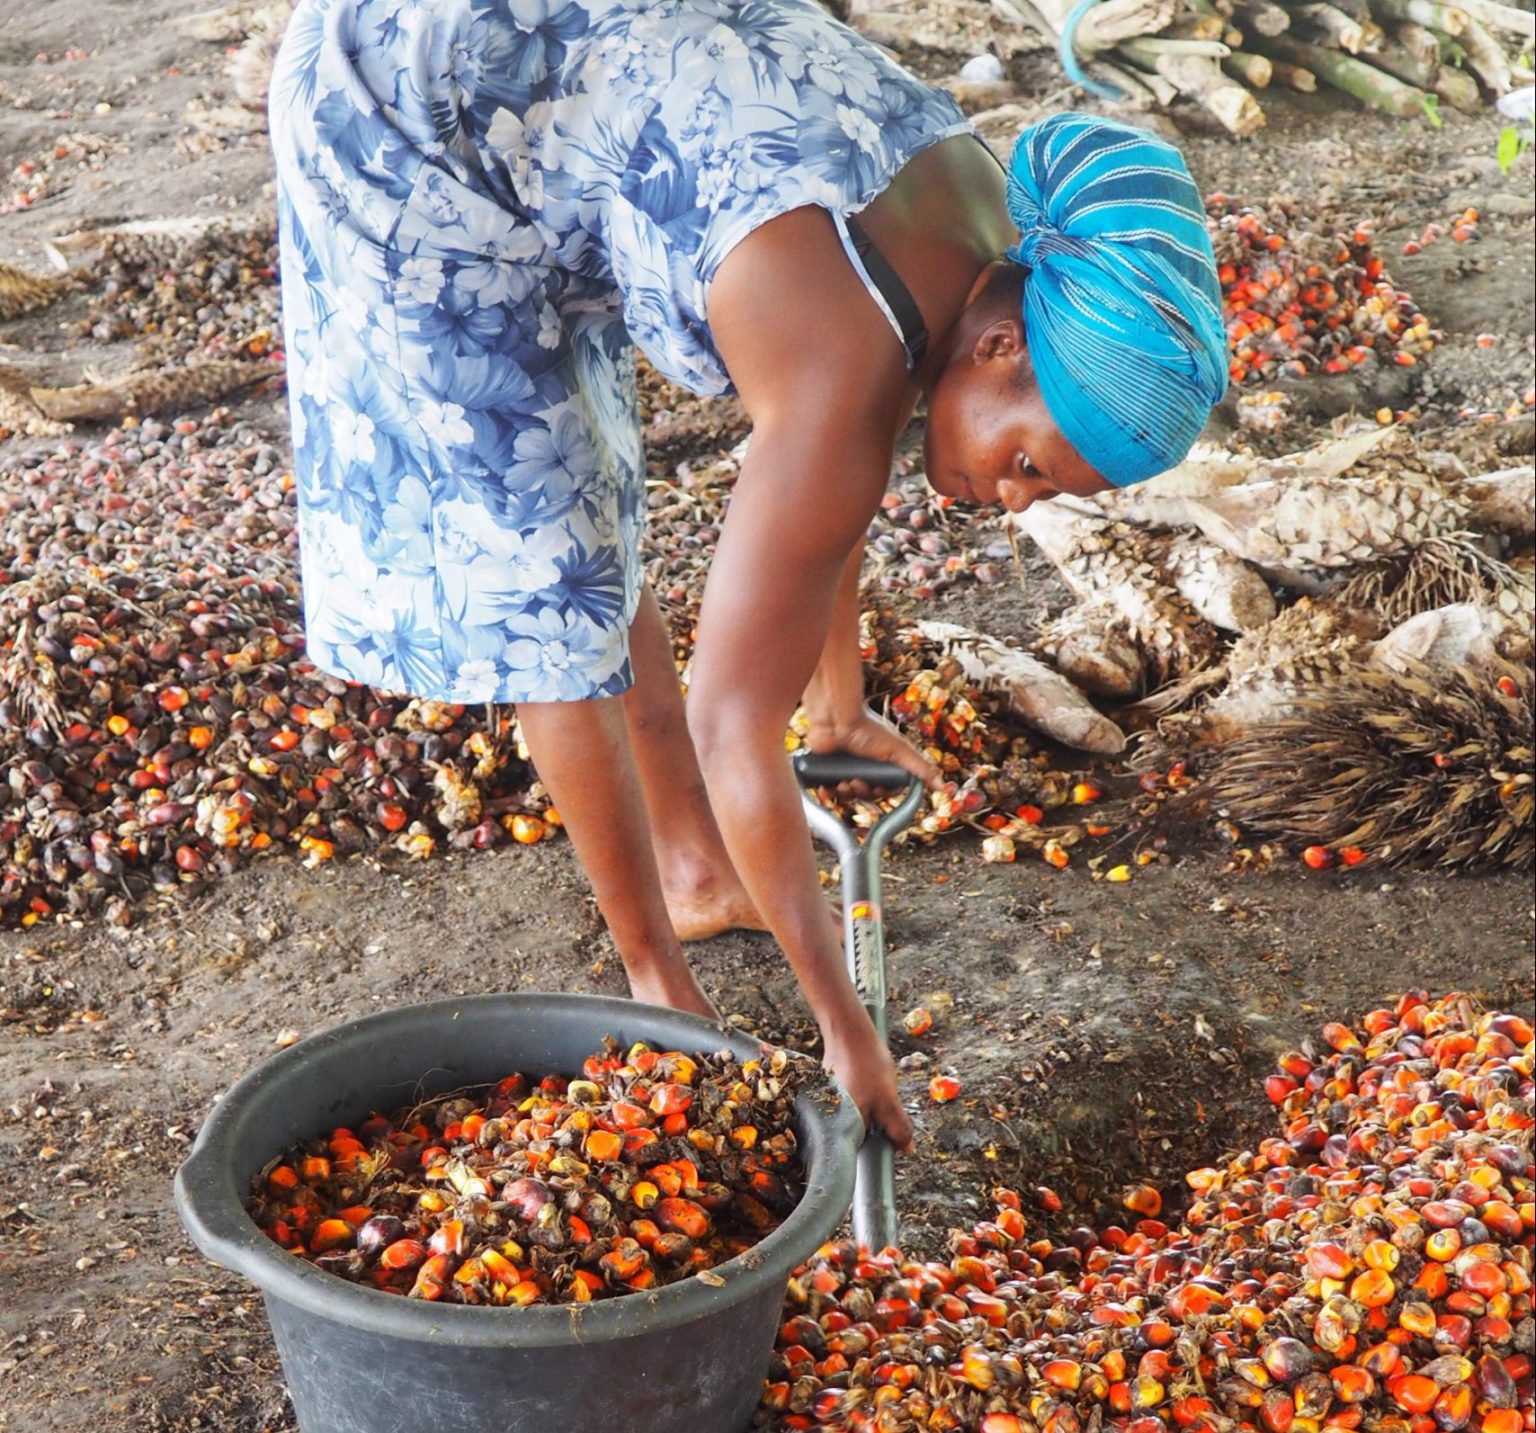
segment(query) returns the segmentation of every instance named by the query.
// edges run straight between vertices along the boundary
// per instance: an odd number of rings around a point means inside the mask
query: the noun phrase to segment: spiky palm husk
[[[110,380],[57,388],[33,386],[30,395],[48,419],[58,422],[102,420],[115,421],[127,414],[146,415],[173,409],[197,407],[279,374],[280,370],[266,362],[213,359],[199,363],[174,366],[159,370],[137,370]]]
[[[64,275],[36,276],[8,263],[0,262],[0,320],[7,320],[44,307],[52,303],[73,285],[73,279]]]
[[[1373,861],[1454,869],[1503,866],[1526,871],[1532,867],[1536,798],[1531,670],[1511,666],[1496,674],[1417,665],[1402,675],[1361,668],[1296,701],[1293,715],[1252,728],[1216,749],[1205,788],[1214,806],[1257,834],[1297,843],[1362,848]]]
[[[1135,696],[1143,689],[1144,673],[1141,652],[1127,621],[1105,602],[1088,602],[1075,605],[1039,628],[1033,651],[1087,693],[1120,701]]]
[[[1470,602],[1495,606],[1514,615],[1518,609],[1531,607],[1533,589],[1529,575],[1488,554],[1476,538],[1463,533],[1427,539],[1406,558],[1372,565],[1354,574],[1328,594],[1340,606],[1376,613],[1389,628],[1424,612],[1459,603]]]
[[[1221,644],[1218,633],[1172,585],[1162,567],[1165,545],[1141,528],[1125,522],[1097,518],[1076,507],[1047,502],[1007,520],[1028,534],[1061,574],[1067,585],[1082,602],[1113,609],[1134,641],[1142,659],[1146,683],[1155,687],[1203,668],[1215,659]]]

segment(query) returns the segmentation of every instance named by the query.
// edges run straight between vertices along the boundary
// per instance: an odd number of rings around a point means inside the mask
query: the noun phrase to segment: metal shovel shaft
[[[906,827],[921,800],[922,787],[903,768],[842,755],[801,755],[795,757],[795,766],[803,786],[829,785],[848,780],[863,780],[883,786],[907,786],[901,801],[874,826],[862,843],[854,832],[806,792],[803,800],[811,829],[837,856],[841,870],[845,953],[850,978],[883,1043],[888,1038],[880,860],[886,842],[898,831]],[[852,1221],[856,1242],[876,1251],[895,1244],[900,1231],[895,1201],[893,1149],[882,1131],[870,1130],[857,1155]]]

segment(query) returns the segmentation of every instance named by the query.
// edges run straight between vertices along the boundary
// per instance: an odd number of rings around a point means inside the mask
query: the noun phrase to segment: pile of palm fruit
[[[282,1151],[259,1173],[249,1207],[253,1219],[276,1244],[333,1275],[397,1296],[499,1307],[583,1303],[662,1287],[744,1253],[779,1225],[800,1197],[801,1163],[793,1124],[795,1095],[820,1073],[778,1049],[744,1063],[726,1052],[697,1058],[636,1043],[626,1051],[611,1044],[585,1061],[580,1076],[511,1074],[478,1094],[454,1092],[387,1115],[378,1112]]]
[[[1430,325],[1405,291],[1394,284],[1381,257],[1373,252],[1373,235],[1368,225],[1359,225],[1350,234],[1330,234],[1297,212],[1296,203],[1277,201],[1267,206],[1240,204],[1221,193],[1207,195],[1207,214],[1217,261],[1231,358],[1229,370],[1234,385],[1319,373],[1337,374],[1382,361],[1412,367],[1435,346]]]
[[[1163,1218],[1160,1194],[1148,1186],[1128,1191],[1124,1225],[1057,1229],[1041,1218],[1061,1201],[1043,1188],[1030,1201],[1000,1189],[993,1217],[951,1237],[948,1258],[921,1260],[833,1241],[795,1275],[756,1427],[766,1430],[825,1428],[843,1433],[1404,1433],[1527,1433],[1533,1427],[1533,1026],[1512,1013],[1479,1013],[1467,996],[1414,993],[1349,1025],[1325,1024],[1320,1045],[1284,1055],[1265,1088],[1279,1115],[1276,1133],[1223,1163],[1185,1176],[1193,1199],[1180,1218]]]

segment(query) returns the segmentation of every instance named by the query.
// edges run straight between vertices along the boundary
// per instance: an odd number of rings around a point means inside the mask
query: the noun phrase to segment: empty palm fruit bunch
[[[610,1042],[573,1077],[510,1075],[484,1091],[448,1094],[389,1114],[375,1113],[281,1152],[258,1175],[248,1208],[259,1227],[280,1246],[333,1274],[389,1295],[500,1307],[587,1302],[662,1287],[744,1253],[778,1225],[799,1199],[801,1168],[794,1126],[794,1099],[818,1075],[813,1064],[777,1050],[743,1063],[726,1053],[696,1057],[635,1044],[625,1051]]]
[[[1513,1013],[1480,1012],[1467,996],[1411,993],[1350,1023],[1331,1021],[1265,1084],[1277,1124],[1253,1147],[1186,1175],[1190,1201],[1181,1215],[1168,1211],[1150,1186],[1128,1191],[1122,1223],[1062,1230],[1042,1221],[1035,1202],[998,1188],[991,1217],[951,1234],[945,1256],[925,1259],[833,1240],[791,1279],[775,1355],[753,1427],[763,1433],[818,1429],[848,1433],[1376,1433],[1529,1433],[1532,1407],[1533,1059],[1532,1024]]]
[[[1358,847],[1378,861],[1459,869],[1502,866],[1531,869],[1536,804],[1530,668],[1424,667],[1405,658],[1397,672],[1357,666],[1293,701],[1289,716],[1248,727],[1214,751],[1205,787],[1211,801],[1245,829],[1298,846]]]
[[[1008,514],[1004,521],[1029,536],[1059,571],[1067,585],[1080,600],[1114,611],[1135,639],[1152,686],[1202,668],[1214,659],[1220,645],[1217,633],[1178,592],[1164,570],[1158,545],[1142,530],[1127,523],[1108,520],[1060,500],[1035,504],[1020,514]]]

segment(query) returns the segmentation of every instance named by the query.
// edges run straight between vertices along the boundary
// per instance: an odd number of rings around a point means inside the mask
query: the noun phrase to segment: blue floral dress
[[[323,669],[382,688],[457,702],[576,700],[623,692],[631,682],[627,637],[640,591],[644,472],[632,360],[636,343],[664,376],[703,395],[731,387],[709,333],[708,285],[731,248],[755,227],[798,206],[821,206],[840,218],[869,204],[917,151],[969,128],[950,98],[921,84],[808,0],[300,0],[278,58],[269,107],[279,189],[283,293],[309,653]]]

